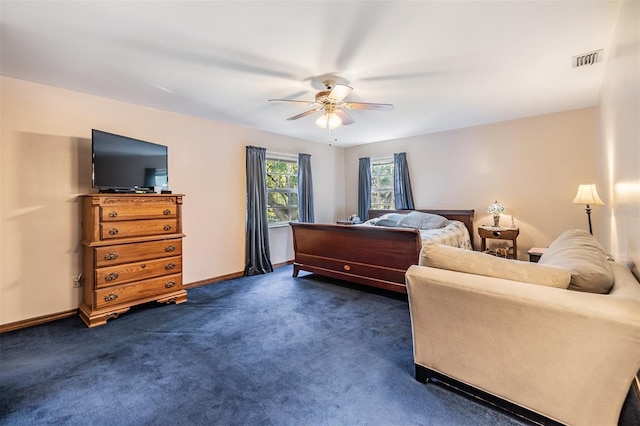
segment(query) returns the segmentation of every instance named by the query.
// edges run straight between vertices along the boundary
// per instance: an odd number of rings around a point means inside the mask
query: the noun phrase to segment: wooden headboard
[[[440,215],[445,217],[450,220],[456,220],[462,222],[468,230],[471,244],[474,248],[474,232],[475,234],[473,223],[475,210],[440,210],[426,209],[404,210],[389,210],[369,209],[367,219],[373,219],[389,213],[395,213],[406,214],[412,211],[416,211]]]

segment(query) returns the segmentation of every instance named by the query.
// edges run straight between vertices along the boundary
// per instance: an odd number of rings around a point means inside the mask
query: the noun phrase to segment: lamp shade
[[[594,184],[580,184],[576,195],[572,203],[581,204],[585,204],[604,205],[604,202],[600,198],[597,192],[596,185]]]
[[[489,213],[491,213],[495,215],[498,215],[506,212],[506,208],[500,203],[496,200],[488,206],[487,211]]]

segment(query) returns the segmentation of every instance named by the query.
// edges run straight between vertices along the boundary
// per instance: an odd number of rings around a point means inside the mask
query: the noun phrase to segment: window
[[[267,214],[267,218],[269,225],[285,223],[291,221],[298,220],[298,166],[296,157],[274,156],[267,153],[266,164],[267,197],[268,201]]]
[[[382,159],[372,160],[371,165],[371,209],[395,209],[393,178],[394,180],[394,163],[393,158],[386,158]]]

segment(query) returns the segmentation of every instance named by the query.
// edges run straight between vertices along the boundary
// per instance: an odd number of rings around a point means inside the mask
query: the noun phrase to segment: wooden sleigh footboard
[[[360,284],[372,286],[406,294],[405,279],[406,270],[417,261],[422,245],[419,231],[414,229],[393,229],[362,226],[298,223],[292,223],[295,256],[293,267],[293,277],[297,276],[300,270],[307,271]]]
[[[406,294],[405,273],[410,266],[418,263],[422,242],[420,233],[417,229],[324,224],[299,223],[291,222],[294,250],[293,276],[297,277],[300,270],[360,284],[376,287]],[[473,244],[473,210],[418,210],[444,216],[452,220],[458,220],[464,223],[468,230]],[[402,210],[369,210],[369,218],[377,217],[390,212],[407,213]]]

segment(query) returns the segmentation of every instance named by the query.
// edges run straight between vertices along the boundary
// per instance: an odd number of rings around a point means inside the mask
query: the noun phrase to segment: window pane
[[[269,223],[287,222],[298,219],[297,192],[298,181],[297,174],[298,165],[296,161],[268,158],[266,162],[267,180],[267,199],[268,203],[267,216]]]
[[[371,178],[372,184],[371,205],[373,209],[394,209],[395,207],[393,189],[393,161],[381,163],[373,163],[371,167],[372,179]]]

